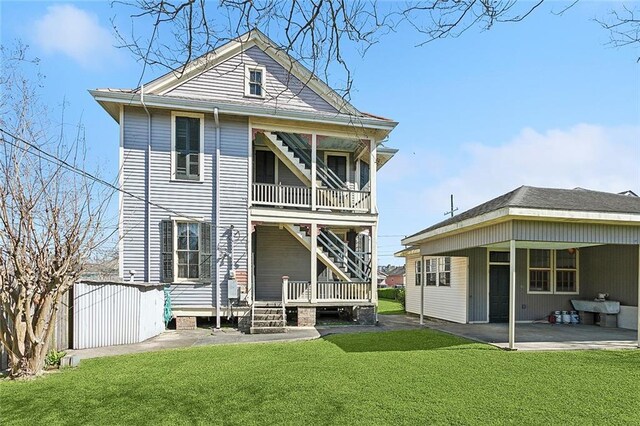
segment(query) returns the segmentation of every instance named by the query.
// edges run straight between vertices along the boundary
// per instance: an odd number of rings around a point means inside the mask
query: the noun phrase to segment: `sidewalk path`
[[[348,325],[344,326],[323,326],[304,328],[290,327],[287,333],[271,334],[245,334],[233,328],[224,328],[214,332],[208,328],[199,328],[195,330],[168,330],[158,336],[137,344],[123,345],[77,350],[68,350],[67,355],[76,355],[81,359],[85,359],[148,352],[171,349],[210,345],[254,343],[286,342],[316,339],[326,335],[335,334],[374,332],[381,332],[397,330],[406,330],[420,328],[417,319],[401,315],[378,315],[379,324],[375,326]]]

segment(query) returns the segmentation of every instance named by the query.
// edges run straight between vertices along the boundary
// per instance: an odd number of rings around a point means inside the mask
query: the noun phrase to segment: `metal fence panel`
[[[79,349],[92,348],[106,346],[137,343],[158,334],[164,330],[164,323],[160,329],[157,324],[151,321],[155,318],[162,318],[164,299],[162,286],[139,286],[126,283],[95,283],[85,282],[76,284],[74,288],[73,315],[73,349]],[[143,326],[150,322],[153,326]]]

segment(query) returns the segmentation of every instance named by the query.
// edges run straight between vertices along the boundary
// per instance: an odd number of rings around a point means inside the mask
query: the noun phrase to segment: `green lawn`
[[[405,313],[404,309],[401,303],[397,301],[389,299],[378,299],[378,313],[384,315],[396,315]]]
[[[0,382],[0,424],[244,424],[451,424],[513,423],[518,424],[639,424],[640,418],[640,351],[508,352],[429,330],[333,335],[321,340],[294,343],[212,346],[82,361],[81,367],[27,382]]]

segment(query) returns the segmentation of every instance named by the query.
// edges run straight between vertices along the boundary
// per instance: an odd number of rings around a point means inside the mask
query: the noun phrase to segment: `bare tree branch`
[[[636,2],[631,6],[623,5],[620,11],[612,10],[605,19],[595,19],[601,26],[601,27],[609,32],[609,44],[615,47],[636,46],[640,45],[640,4]],[[637,60],[640,61],[640,56]]]
[[[0,121],[0,342],[9,352],[12,378],[37,374],[42,371],[54,328],[58,306],[63,294],[77,281],[101,234],[102,217],[109,198],[102,190],[96,187],[96,181],[73,171],[71,166],[80,167],[84,161],[84,128],[79,124],[72,142],[67,145],[64,118],[64,101],[59,133],[49,121],[46,108],[40,103],[37,90],[40,86],[25,78],[22,66],[35,63],[27,61],[24,46],[19,45],[14,52],[2,47],[2,76],[0,80],[0,90],[2,103]],[[54,152],[58,161],[51,161],[42,155],[44,146]]]

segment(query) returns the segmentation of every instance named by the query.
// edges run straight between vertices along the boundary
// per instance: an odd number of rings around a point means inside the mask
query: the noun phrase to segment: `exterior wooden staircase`
[[[317,255],[319,260],[338,276],[341,280],[349,282],[358,281],[368,281],[370,278],[370,263],[362,258],[361,254],[356,253],[350,248],[333,233],[328,230],[319,231],[318,240]],[[309,250],[311,250],[311,237],[307,234],[306,230],[298,225],[291,224],[287,224],[283,226],[300,242]]]
[[[281,132],[266,132],[257,134],[256,139],[260,138],[274,153],[304,184],[311,187],[311,155],[309,147],[304,140],[299,136],[294,134]],[[340,189],[349,189],[347,184],[340,179],[320,158],[316,158],[316,170],[317,186],[321,188]]]

